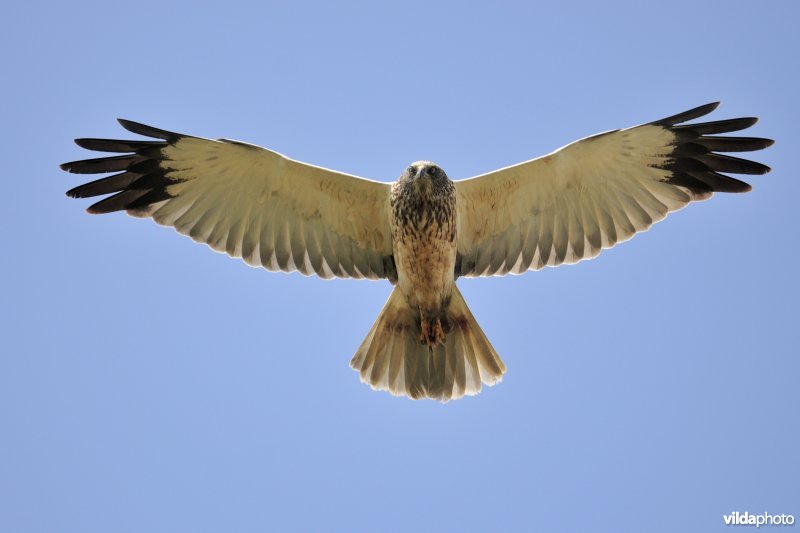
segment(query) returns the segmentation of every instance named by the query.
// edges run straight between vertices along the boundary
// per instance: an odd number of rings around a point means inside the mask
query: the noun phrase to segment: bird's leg
[[[420,331],[421,329],[420,341],[427,346],[432,347],[444,342],[445,338],[445,331],[440,317],[431,318],[425,317],[421,311],[420,314]]]
[[[429,321],[427,320],[420,308],[420,328],[421,332],[420,337],[420,342],[429,346],[430,346],[430,332],[431,330]]]
[[[445,332],[443,328],[442,323],[439,317],[437,317],[433,325],[433,329],[434,345],[436,345],[440,343],[444,343],[445,337]]]

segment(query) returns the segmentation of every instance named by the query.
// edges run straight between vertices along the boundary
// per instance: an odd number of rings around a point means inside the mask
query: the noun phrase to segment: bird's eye
[[[413,165],[411,166],[409,166],[406,171],[408,174],[413,176],[415,173],[415,169]]]
[[[436,166],[432,166],[428,168],[428,173],[432,176],[436,176],[439,172],[439,168]]]

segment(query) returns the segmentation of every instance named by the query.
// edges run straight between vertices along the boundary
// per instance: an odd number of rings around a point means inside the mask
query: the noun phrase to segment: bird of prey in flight
[[[395,288],[350,364],[372,388],[417,399],[425,397],[445,401],[479,393],[483,384],[492,385],[501,380],[506,367],[475,320],[455,282],[460,277],[501,276],[586,260],[642,231],[691,202],[710,198],[714,192],[747,192],[751,186],[725,174],[763,174],[771,170],[765,165],[720,153],[757,151],[773,144],[769,139],[715,135],[747,129],[758,120],[752,117],[686,124],[713,111],[719,103],[711,103],[667,118],[582,139],[542,157],[463,180],[451,181],[442,168],[427,160],[409,165],[394,183],[373,181],[303,163],[255,145],[226,139],[213,140],[170,132],[123,119],[118,122],[126,129],[151,140],[76,139],[78,145],[89,150],[124,154],[62,164],[62,169],[76,174],[117,173],[71,189],[67,195],[80,198],[111,194],[88,208],[90,214],[124,211],[136,217],[149,217],[217,250],[260,268],[328,277],[388,279]]]

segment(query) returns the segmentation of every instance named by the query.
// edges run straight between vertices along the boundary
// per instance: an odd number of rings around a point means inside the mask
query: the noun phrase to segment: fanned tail
[[[374,389],[387,391],[396,396],[407,396],[413,399],[430,398],[444,402],[479,393],[483,384],[492,385],[501,381],[506,367],[475,320],[458,288],[454,286],[450,304],[446,314],[448,329],[444,343],[429,347],[420,341],[421,330],[418,315],[408,305],[399,290],[395,288],[368,334],[351,361],[351,367],[360,373],[361,381],[367,383]]]

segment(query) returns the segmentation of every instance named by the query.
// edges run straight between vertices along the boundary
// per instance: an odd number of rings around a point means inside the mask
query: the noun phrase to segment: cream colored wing
[[[575,142],[547,156],[456,183],[458,219],[456,276],[481,276],[515,274],[595,257],[602,250],[624,241],[692,201],[707,199],[715,192],[747,192],[750,185],[719,173],[764,174],[770,170],[766,165],[715,153],[760,150],[773,144],[768,138],[718,137],[709,135],[745,129],[756,122],[754,117],[695,124],[676,125],[710,113],[719,105],[713,103],[645,125],[600,134]]]
[[[124,153],[128,155],[65,163],[61,168],[74,173],[122,172],[75,188],[66,194],[73,197],[87,197],[117,193],[91,206],[89,213],[104,213],[123,210],[134,216],[149,217],[217,250],[268,270],[297,271],[307,275],[314,273],[322,277],[379,278],[396,279],[389,226],[389,184],[372,181],[298,162],[272,151],[238,141],[205,139],[173,133],[128,121],[119,121],[129,131],[164,141],[125,141],[98,139],[77,139],[77,144],[90,150]]]

